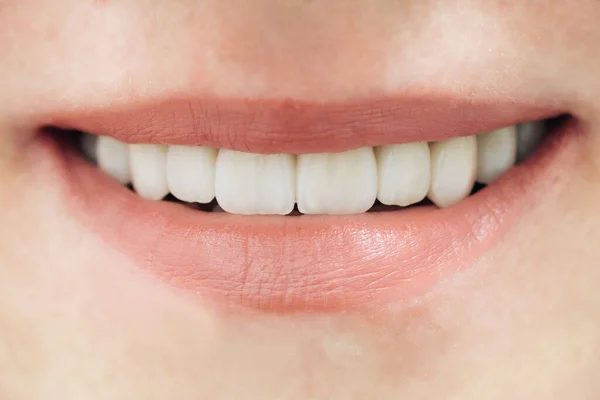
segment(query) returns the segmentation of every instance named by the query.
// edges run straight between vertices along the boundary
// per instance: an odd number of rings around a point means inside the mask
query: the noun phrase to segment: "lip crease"
[[[551,191],[557,176],[573,162],[580,125],[572,119],[545,141],[534,155],[487,188],[446,210],[428,206],[348,216],[241,216],[192,210],[179,204],[144,200],[104,175],[99,169],[86,162],[73,150],[47,135],[40,135],[29,152],[32,164],[46,177],[51,170],[53,183],[63,194],[66,202],[83,226],[132,259],[145,271],[174,287],[196,295],[202,300],[233,307],[279,313],[308,312],[343,312],[380,309],[392,303],[423,295],[442,280],[471,265],[509,230],[515,220],[533,207]],[[176,128],[155,137],[149,130],[134,130],[140,121],[129,124],[129,130],[119,130],[121,138],[168,140],[187,137]],[[462,122],[481,114],[464,111]],[[250,134],[248,144],[265,144]],[[500,115],[516,117],[516,113],[506,111]],[[192,134],[192,142],[204,137]],[[422,117],[427,111],[415,114]]]
[[[110,136],[128,143],[158,143],[188,145],[201,145],[257,153],[287,153],[338,152],[366,146],[437,140],[459,136],[467,136],[521,123],[557,116],[562,111],[551,105],[535,104],[503,99],[475,99],[440,93],[413,92],[397,97],[383,97],[360,101],[337,103],[319,103],[293,100],[203,99],[174,99],[141,105],[64,111],[48,116],[46,123],[60,128],[80,130],[98,135]]]

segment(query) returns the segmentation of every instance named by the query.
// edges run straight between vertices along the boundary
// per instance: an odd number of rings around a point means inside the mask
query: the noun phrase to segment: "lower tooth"
[[[451,139],[430,143],[431,159],[431,184],[428,196],[431,201],[440,207],[448,207],[457,203],[467,197],[470,193],[474,185],[477,168],[477,142],[474,136]]]
[[[293,209],[296,197],[295,192],[296,169],[295,162],[295,156],[287,154],[273,154],[269,155],[245,153],[222,149],[217,156],[216,166],[215,191],[218,204],[225,211],[237,214],[274,214],[285,215],[290,213]]]
[[[374,204],[377,193],[377,165],[373,150],[370,146],[341,153],[303,154],[298,156],[297,175],[297,199],[299,212],[306,214],[355,214],[365,212]]]
[[[128,145],[113,138],[104,136],[100,136],[97,140],[96,149],[96,157],[97,163],[100,169],[123,184],[130,183],[129,150]]]
[[[513,126],[483,134],[477,135],[478,157],[478,162],[477,181],[484,184],[490,184],[496,180],[515,164],[517,153],[516,127]]]
[[[128,147],[130,147],[130,163],[132,182],[134,189],[141,197],[152,200],[159,200],[165,197],[169,192],[166,175],[167,145],[143,144],[133,144]]]

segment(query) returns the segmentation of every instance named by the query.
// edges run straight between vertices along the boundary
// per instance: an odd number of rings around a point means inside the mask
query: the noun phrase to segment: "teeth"
[[[97,140],[96,147],[96,160],[100,169],[123,184],[128,184],[130,180],[129,153],[128,145],[113,138],[104,136],[100,136]]]
[[[516,127],[512,126],[483,134],[477,135],[477,149],[478,159],[476,180],[481,183],[488,184],[492,183],[515,164],[517,155],[517,148]]]
[[[527,156],[543,137],[546,123],[536,122],[501,129],[476,136],[454,138],[430,143],[422,142],[361,148],[340,153],[303,154],[297,156],[286,154],[256,154],[199,146],[187,146],[144,144],[127,144],[109,137],[82,134],[81,147],[85,157],[94,162],[110,176],[124,184],[131,182],[136,192],[145,199],[160,200],[170,193],[176,198],[198,208],[197,203],[210,203],[216,198],[218,203],[212,210],[246,215],[255,214],[273,214],[286,215],[292,213],[296,203],[300,214],[356,214],[368,211],[378,199],[382,205],[404,207],[421,202],[426,196],[439,207],[449,207],[469,196],[476,181],[485,184],[494,182],[517,162]]]
[[[536,122],[517,125],[517,158],[520,163],[522,161],[531,153],[541,140],[545,132],[546,128],[544,120]]]
[[[474,185],[477,168],[477,142],[475,136],[469,137],[461,137],[435,142],[430,144],[431,157],[431,186],[428,195],[429,199],[439,207],[448,207],[466,198],[470,193]]]
[[[387,145],[376,148],[376,153],[379,178],[377,199],[383,204],[388,205],[406,206],[417,203],[424,199],[430,187],[430,166],[431,166],[429,145],[425,142],[394,145]]]
[[[193,203],[209,203],[215,198],[215,170],[217,154],[217,150],[209,147],[177,146],[173,145],[168,147],[166,170],[166,174],[169,190],[173,196],[182,201]]]
[[[340,153],[306,154],[298,155],[297,176],[297,199],[299,212],[306,214],[352,214],[365,212],[374,204],[377,193],[377,164],[372,147],[364,147],[359,149]]]
[[[144,144],[135,144],[130,146],[130,164],[132,181],[134,189],[141,197],[152,200],[159,200],[165,197],[169,192],[166,174],[167,154],[168,146],[164,145]]]
[[[296,170],[295,156],[283,154],[268,155],[245,153],[221,149],[219,152],[216,163],[215,189],[217,201],[221,208],[228,212],[238,214],[273,214],[286,215],[293,211],[295,200]]]

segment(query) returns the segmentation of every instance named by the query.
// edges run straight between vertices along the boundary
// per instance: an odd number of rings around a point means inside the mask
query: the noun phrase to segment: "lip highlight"
[[[176,99],[132,107],[80,110],[58,113],[47,118],[47,125],[83,131],[99,135],[111,136],[126,143],[156,143],[207,146],[256,153],[287,153],[292,154],[345,151],[361,147],[445,139],[458,136],[468,136],[525,122],[544,119],[559,115],[557,108],[550,105],[524,103],[497,99],[477,100],[449,95],[416,92],[393,98],[382,98],[336,104],[324,104],[292,100],[196,99]]]
[[[34,160],[46,160],[60,188],[71,202],[70,207],[84,225],[134,260],[144,269],[169,284],[195,294],[201,299],[231,306],[279,313],[302,312],[340,312],[378,309],[395,302],[422,295],[444,279],[469,266],[482,254],[493,246],[519,216],[535,205],[552,184],[552,176],[572,160],[574,152],[567,150],[575,145],[579,125],[572,123],[563,126],[545,142],[536,154],[524,163],[515,167],[496,183],[451,208],[417,207],[398,211],[370,213],[350,216],[300,216],[296,217],[260,216],[241,216],[192,210],[178,204],[144,200],[113,181],[70,149],[63,148],[58,141],[42,134],[30,153]]]

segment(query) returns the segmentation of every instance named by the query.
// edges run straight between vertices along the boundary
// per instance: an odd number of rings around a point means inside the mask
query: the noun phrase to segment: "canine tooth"
[[[524,160],[534,149],[542,139],[546,129],[546,123],[543,121],[537,121],[534,122],[517,125],[517,160],[520,162]]]
[[[217,150],[213,148],[201,146],[179,146],[173,145],[168,147],[166,173],[169,190],[174,197],[186,202],[209,203],[215,198],[215,169],[217,154]]]
[[[97,138],[96,155],[97,163],[100,169],[123,184],[130,183],[129,149],[127,144],[110,137],[105,136],[101,136]]]
[[[338,153],[304,154],[298,156],[297,175],[297,199],[299,212],[306,214],[352,214],[365,212],[374,204],[377,193],[377,164],[372,147],[364,147],[354,150]]]
[[[293,209],[295,201],[295,185],[296,173],[295,156],[287,154],[253,154],[221,149],[217,157],[216,164],[215,191],[218,204],[225,211],[237,214],[274,214],[285,215],[290,213]]]
[[[515,164],[517,155],[517,148],[516,127],[513,126],[501,129],[478,135],[477,138],[477,150],[478,158],[477,175],[476,180],[481,183],[488,184],[492,183]]]
[[[129,146],[130,148],[130,164],[132,181],[135,191],[142,197],[152,200],[159,200],[165,197],[169,193],[166,175],[166,166],[168,146],[164,145],[148,144],[133,144]]]
[[[448,207],[466,198],[470,193],[474,185],[477,168],[477,142],[475,136],[461,137],[430,143],[431,159],[431,184],[428,196],[430,200],[440,207]]]
[[[382,204],[389,205],[406,206],[417,203],[424,199],[430,187],[430,170],[431,166],[429,144],[424,142],[382,146],[375,149],[378,169],[378,191],[377,198]]]

